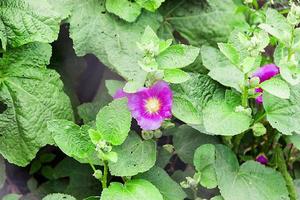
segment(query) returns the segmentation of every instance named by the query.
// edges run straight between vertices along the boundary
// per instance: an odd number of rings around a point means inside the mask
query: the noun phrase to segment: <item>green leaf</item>
[[[56,193],[57,194],[50,194],[43,198],[43,200],[76,200],[75,198],[69,195]]]
[[[213,97],[218,96],[222,96],[224,92],[223,87],[216,82],[212,80],[209,76],[200,74],[190,74],[191,78],[187,81],[183,83],[179,84],[172,85],[173,97],[173,103],[172,112],[175,117],[181,120],[186,123],[191,124],[202,124],[202,113],[203,109],[206,105]]]
[[[10,193],[12,194],[8,194],[4,196],[2,200],[19,200],[20,199],[22,195],[18,194]]]
[[[240,60],[239,54],[237,50],[234,46],[229,43],[218,43],[218,46],[221,52],[230,60],[232,64],[237,65],[239,64]]]
[[[186,195],[180,186],[180,185],[170,178],[168,174],[162,168],[154,166],[153,168],[152,168],[148,171],[142,174],[135,176],[135,178],[139,179],[143,179],[148,181],[152,183],[159,190],[162,195],[164,200],[183,200],[186,196]]]
[[[236,90],[240,91],[240,84],[243,83],[244,77],[244,73],[240,70],[229,61],[220,51],[215,48],[208,46],[202,46],[201,51],[201,53],[203,64],[206,68],[210,70],[208,74],[211,78],[226,86],[235,88]]]
[[[214,45],[218,42],[226,42],[230,33],[234,28],[243,26],[247,26],[244,15],[236,12],[238,6],[231,0],[207,0],[205,3],[200,1],[188,1],[174,0],[165,3],[167,20],[174,28],[177,31],[193,45],[198,46],[209,43]]]
[[[68,179],[67,186],[63,188],[63,191],[57,191],[59,192],[69,194],[79,199],[83,199],[87,197],[95,195],[99,195],[99,191],[101,190],[101,183],[91,175],[94,173],[90,166],[85,164],[85,165],[78,162],[70,158],[66,158],[54,167],[54,178],[56,178],[56,182],[52,182],[48,183],[47,187],[41,188],[36,193],[43,193],[46,188],[51,191],[54,192],[61,189],[62,186],[59,188],[56,187],[58,180],[63,180]]]
[[[300,56],[299,52],[295,52],[290,58],[289,54],[289,51],[287,47],[280,43],[277,46],[274,53],[274,60],[276,65],[280,67],[280,74],[282,78],[292,85],[296,85],[300,83],[300,75],[299,68],[300,64],[299,59],[296,59]]]
[[[193,164],[193,159],[195,150],[200,146],[204,144],[215,144],[219,142],[217,138],[213,136],[206,135],[192,128],[187,125],[182,125],[176,129],[173,134],[173,143],[175,150],[175,151],[178,155],[180,159],[186,163]]]
[[[300,133],[300,129],[299,125],[300,121],[300,85],[290,86],[290,98],[288,99],[282,99],[268,93],[269,92],[264,92],[263,95],[263,105],[267,115],[267,120],[269,121],[273,128],[275,128],[279,131],[284,134],[290,135],[294,132]]]
[[[6,0],[0,2],[0,35],[2,43],[2,48],[5,49],[6,43],[10,46],[17,47],[28,43],[35,42],[39,42],[50,43],[57,39],[62,18],[62,16],[57,12],[55,10],[47,0],[36,1],[34,0]]]
[[[260,24],[259,27],[275,37],[280,41],[286,44],[287,46],[290,45],[291,39],[292,29],[293,29],[291,25],[287,22],[286,18],[277,11],[273,9],[269,8],[268,9],[266,12],[266,21],[264,24]]]
[[[159,193],[158,189],[149,182],[145,180],[141,179],[134,179],[136,180],[132,180],[128,181],[123,185],[120,183],[115,182],[111,183],[109,187],[104,189],[101,195],[101,200],[118,200],[116,199],[125,200],[163,200],[163,196]]]
[[[135,0],[140,6],[148,10],[153,12],[160,7],[160,5],[166,0]]]
[[[199,53],[199,48],[191,46],[180,44],[176,44],[178,45],[173,45],[169,47],[164,51],[157,56],[156,59],[160,69],[167,69],[182,68],[189,65],[193,63],[197,57]]]
[[[216,157],[215,168],[218,182],[218,186],[221,194],[224,200],[255,200],[259,199],[274,200],[287,200],[289,199],[287,190],[284,179],[280,173],[271,168],[266,167],[254,161],[248,161],[244,163],[240,166],[236,157],[232,151],[227,147],[223,145],[216,145]]]
[[[7,55],[13,55],[14,49],[9,49],[4,55],[4,60],[0,60],[0,102],[5,105],[6,109],[0,115],[0,124],[1,136],[0,153],[10,162],[22,166],[26,166],[35,156],[40,147],[54,143],[50,132],[47,128],[47,121],[54,119],[60,119],[73,120],[73,114],[69,98],[66,95],[63,90],[63,85],[58,74],[54,70],[46,69],[45,64],[49,62],[49,52],[50,48],[44,45],[36,43],[23,46],[16,50],[18,57],[14,57],[15,61],[11,64],[7,62],[12,59]],[[27,56],[29,53],[30,57]],[[37,59],[39,57],[42,59]]]
[[[236,92],[230,91],[226,91],[225,100],[224,98],[220,98],[210,101],[203,111],[203,116],[204,126],[207,131],[215,135],[236,135],[248,129],[252,121],[251,114],[246,113],[235,110],[238,105],[239,107],[241,102],[240,97]]]
[[[88,134],[88,129],[91,127],[85,125],[81,127],[70,121],[64,120],[53,120],[48,122],[48,128],[52,133],[53,138],[55,142],[62,151],[67,155],[76,159],[78,158],[81,159],[85,159],[89,156],[94,153],[95,149],[95,145],[92,143]]]
[[[277,97],[284,99],[288,99],[290,95],[290,89],[288,84],[284,81],[278,77],[274,77],[260,84],[260,87],[265,91],[266,91],[271,94]]]
[[[186,81],[190,78],[190,75],[182,70],[178,69],[168,69],[164,70],[164,80],[171,83],[182,83]]]
[[[106,8],[108,12],[115,14],[121,18],[129,22],[134,22],[141,13],[141,8],[136,2],[132,2],[128,0],[107,0],[105,1],[106,5]]]
[[[200,172],[200,184],[205,187],[211,189],[217,187],[217,182],[216,173],[214,168],[215,158],[215,149],[214,145],[210,144],[204,144],[197,148],[194,155],[194,165],[197,171]]]
[[[114,145],[119,145],[123,143],[127,137],[129,130],[130,132],[131,120],[131,116],[130,112],[127,107],[127,99],[123,98],[124,99],[119,99],[115,100],[108,105],[101,109],[97,115],[96,121],[96,125],[97,129],[101,134],[102,135],[102,139]]]
[[[135,87],[131,87],[130,91],[127,86],[124,90],[134,92],[138,89],[143,86],[147,74],[139,67],[138,63],[143,57],[143,53],[137,47],[136,42],[139,41],[145,29],[145,27],[150,26],[156,31],[160,24],[161,17],[157,14],[153,14],[145,12],[141,15],[135,23],[127,23],[122,20],[118,20],[117,18],[106,12],[105,5],[97,0],[90,0],[84,1],[78,0],[74,0],[74,7],[72,10],[70,21],[70,36],[73,41],[75,51],[78,56],[83,56],[90,53],[95,55],[104,64],[116,72],[128,81],[140,83]]]
[[[113,97],[118,89],[122,89],[124,86],[125,85],[123,81],[115,80],[105,80],[105,85],[108,91],[109,95]]]
[[[133,176],[139,173],[144,172],[148,170],[153,167],[156,161],[156,143],[151,140],[143,141],[136,133],[132,132],[123,144],[119,146],[115,146],[112,150],[118,154],[118,158],[117,162],[109,162],[109,169],[112,175],[117,176]]]

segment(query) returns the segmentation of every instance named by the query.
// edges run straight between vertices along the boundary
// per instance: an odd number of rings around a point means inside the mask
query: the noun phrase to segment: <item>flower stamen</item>
[[[161,108],[161,104],[159,100],[160,99],[154,98],[156,97],[150,97],[152,98],[147,98],[149,99],[145,100],[145,106],[146,110],[149,114],[153,114],[157,113],[160,109]]]

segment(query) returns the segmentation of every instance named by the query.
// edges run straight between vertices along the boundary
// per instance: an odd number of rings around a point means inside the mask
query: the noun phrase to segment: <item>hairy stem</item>
[[[103,162],[104,166],[103,172],[104,170],[102,179],[101,181],[103,190],[105,188],[107,188],[107,183],[108,169],[107,161],[105,161]]]
[[[279,145],[277,145],[275,149],[275,161],[279,171],[280,171],[283,176],[285,180],[286,184],[290,197],[291,200],[297,200],[297,193],[294,185],[293,180],[287,169],[287,168],[284,157],[283,152]]]
[[[246,108],[248,107],[248,74],[245,74],[244,77],[244,84],[242,94],[242,106]]]

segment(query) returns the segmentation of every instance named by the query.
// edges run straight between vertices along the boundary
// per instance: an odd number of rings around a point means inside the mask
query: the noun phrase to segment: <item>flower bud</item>
[[[102,171],[100,170],[95,170],[94,174],[93,175],[95,178],[100,180],[102,177]]]
[[[144,140],[148,140],[152,139],[154,134],[153,135],[153,131],[147,131],[143,130],[142,133],[142,137]]]
[[[153,134],[155,138],[159,138],[163,136],[161,135],[163,135],[161,130],[159,129],[158,129],[154,131]]]
[[[256,161],[263,165],[266,165],[268,163],[268,159],[264,153],[259,154],[256,158]]]
[[[262,123],[256,123],[250,128],[252,128],[254,136],[258,137],[263,135],[266,134],[267,130],[266,129]]]
[[[167,144],[163,145],[163,148],[170,153],[173,153],[175,150],[173,145],[171,144]]]

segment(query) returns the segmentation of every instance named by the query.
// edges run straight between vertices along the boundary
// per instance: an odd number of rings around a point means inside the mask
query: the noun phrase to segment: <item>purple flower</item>
[[[172,116],[171,110],[173,97],[172,92],[169,86],[166,82],[162,81],[157,81],[152,87],[148,88],[141,88],[138,92],[131,94],[126,93],[122,90],[118,90],[114,96],[114,98],[119,98],[128,97],[128,107],[131,112],[132,117],[136,119],[140,127],[144,130],[154,130],[159,128],[164,120]]]
[[[260,154],[256,157],[256,161],[263,165],[266,165],[268,162],[268,158],[264,155],[266,154],[262,153]]]
[[[260,83],[264,82],[264,81],[268,80],[273,77],[280,73],[279,68],[274,64],[268,64],[263,66],[253,73],[252,77],[258,77],[260,79]],[[262,95],[261,95],[256,98],[256,102],[260,104],[263,102]],[[261,88],[257,88],[256,87],[255,92],[260,93],[264,92],[263,91]]]

